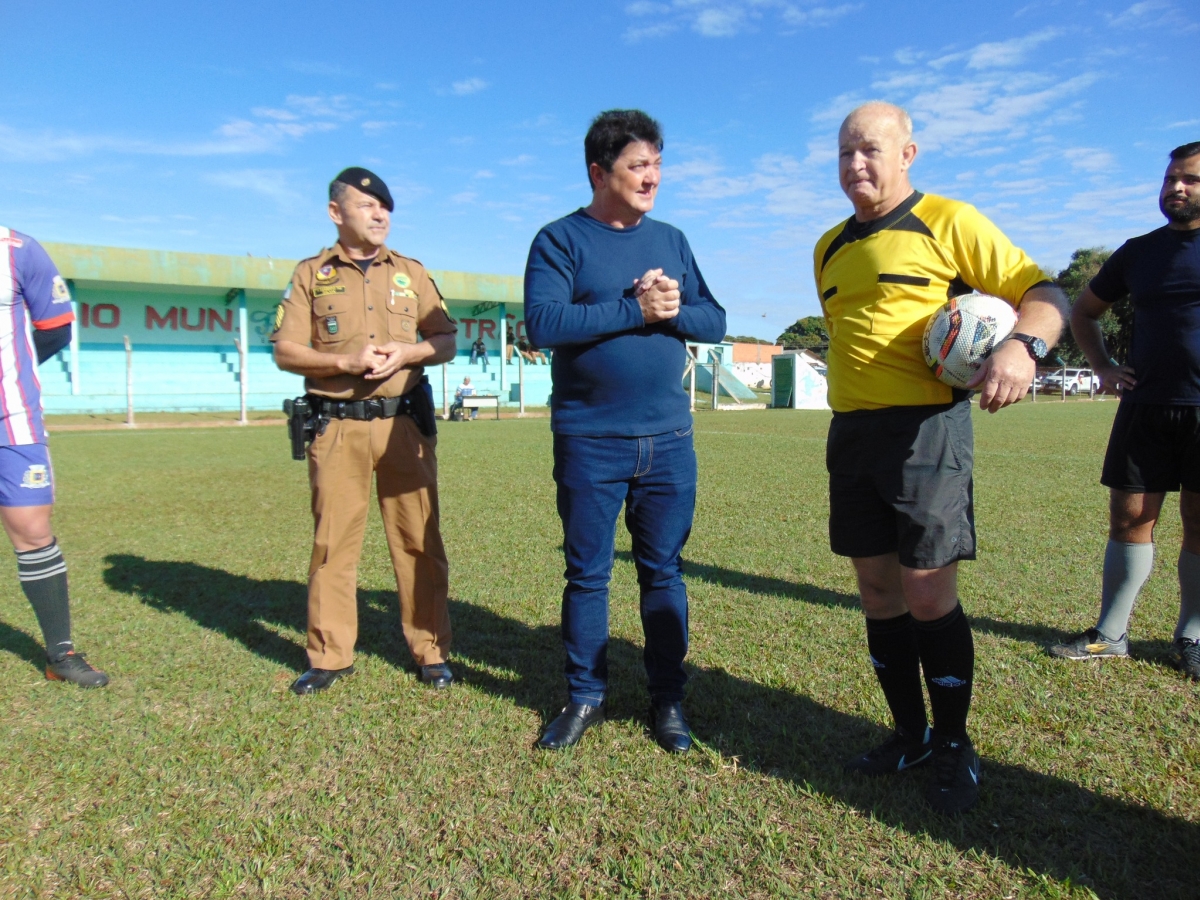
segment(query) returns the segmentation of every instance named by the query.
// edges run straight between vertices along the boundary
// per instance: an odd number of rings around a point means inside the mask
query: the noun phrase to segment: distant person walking
[[[926,796],[940,813],[960,813],[978,800],[979,762],[966,730],[974,672],[973,637],[957,593],[957,562],[976,558],[973,504],[973,438],[969,392],[953,390],[936,379],[924,360],[921,344],[924,323],[952,296],[978,291],[1005,299],[1019,309],[1019,331],[997,347],[977,373],[981,408],[994,412],[1024,397],[1040,359],[1061,333],[1065,299],[1033,262],[972,206],[913,190],[908,172],[917,154],[909,115],[891,104],[872,102],[854,109],[841,125],[839,136],[839,182],[855,213],[824,234],[814,249],[815,280],[830,335],[828,358],[829,401],[833,412],[826,449],[830,481],[830,544],[836,554],[852,558],[865,617],[869,658],[893,716],[896,732],[883,744],[846,762],[846,769],[866,774],[892,773],[932,760],[934,771]],[[921,684],[922,670],[934,718],[929,730]]]
[[[46,678],[53,681],[69,681],[88,689],[108,684],[108,676],[89,665],[73,644],[66,564],[51,527],[55,490],[36,367],[69,344],[74,317],[68,287],[40,243],[26,235],[0,226],[0,312],[0,485],[0,520],[16,552],[20,585],[35,612],[44,638],[47,657]]]
[[[590,205],[544,227],[532,242],[525,275],[526,327],[534,346],[553,348],[551,408],[557,505],[563,525],[567,583],[561,604],[569,703],[538,740],[543,749],[574,746],[587,728],[604,721],[607,688],[608,603],[616,521],[623,506],[638,576],[651,707],[650,721],[658,743],[670,752],[687,752],[692,742],[682,706],[686,676],[683,663],[688,643],[688,600],[681,569],[681,554],[693,521],[697,474],[688,397],[682,386],[687,341],[718,342],[725,335],[725,313],[710,294],[682,231],[650,218],[660,181],[663,140],[658,122],[639,110],[611,110],[598,115],[587,132],[583,146],[592,198]]]
[[[386,184],[370,171],[357,167],[344,170],[330,183],[327,213],[338,230],[335,245],[298,264],[278,310],[272,339],[275,360],[281,369],[305,376],[306,395],[320,423],[308,454],[315,536],[309,570],[307,646],[310,668],[291,685],[297,695],[322,691],[352,672],[357,631],[357,574],[374,475],[379,507],[396,578],[403,633],[423,682],[439,689],[450,686],[453,677],[446,661],[452,637],[448,608],[448,565],[440,532],[434,416],[424,366],[446,362],[454,358],[456,326],[422,264],[385,247],[394,203]]]
[[[1121,394],[1100,479],[1110,490],[1109,537],[1104,558],[1100,615],[1094,626],[1050,650],[1056,656],[1077,660],[1128,656],[1128,625],[1137,596],[1153,569],[1154,531],[1166,493],[1179,491],[1183,536],[1177,567],[1180,590],[1180,607],[1171,653],[1174,664],[1191,679],[1200,679],[1200,141],[1173,149],[1159,195],[1159,206],[1168,223],[1153,232],[1127,240],[1104,264],[1072,308],[1071,325],[1078,344],[1103,383],[1116,385]],[[1134,309],[1133,343],[1127,366],[1110,360],[1098,319],[1117,301],[1129,295]]]

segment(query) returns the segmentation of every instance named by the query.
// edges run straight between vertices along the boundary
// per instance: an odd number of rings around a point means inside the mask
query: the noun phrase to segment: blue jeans
[[[694,515],[697,470],[691,426],[681,431],[645,437],[588,437],[554,434],[554,476],[557,487],[557,507],[563,524],[566,585],[562,603],[562,632],[566,655],[565,671],[571,702],[598,705],[607,691],[608,589],[613,561],[616,520],[624,504],[640,589],[640,608],[645,640],[644,660],[653,701],[682,701],[686,679],[683,663],[688,644],[688,601],[681,569],[681,553],[689,535]]]

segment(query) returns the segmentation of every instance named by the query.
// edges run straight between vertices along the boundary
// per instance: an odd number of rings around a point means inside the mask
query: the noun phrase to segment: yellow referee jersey
[[[828,369],[829,403],[838,412],[951,402],[952,389],[936,380],[924,361],[921,344],[927,319],[951,297],[976,291],[1006,299],[1016,307],[1027,290],[1048,280],[1038,266],[972,205],[915,191],[903,204],[883,218],[860,224],[853,216],[821,236],[814,250],[815,279],[829,333]]]

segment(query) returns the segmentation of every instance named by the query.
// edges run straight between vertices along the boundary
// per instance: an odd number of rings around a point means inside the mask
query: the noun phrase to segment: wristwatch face
[[[1013,333],[1010,338],[1024,343],[1032,356],[1038,361],[1044,359],[1048,353],[1049,348],[1043,339],[1020,333]]]

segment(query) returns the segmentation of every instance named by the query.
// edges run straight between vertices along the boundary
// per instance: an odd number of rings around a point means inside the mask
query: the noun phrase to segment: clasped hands
[[[368,380],[385,380],[404,368],[408,361],[408,352],[415,344],[390,342],[379,346],[368,344],[358,353],[346,357],[345,367],[350,374],[361,375]]]
[[[679,282],[664,275],[663,269],[650,269],[640,278],[634,278],[635,296],[639,303],[646,325],[676,317],[679,313],[680,301]]]

